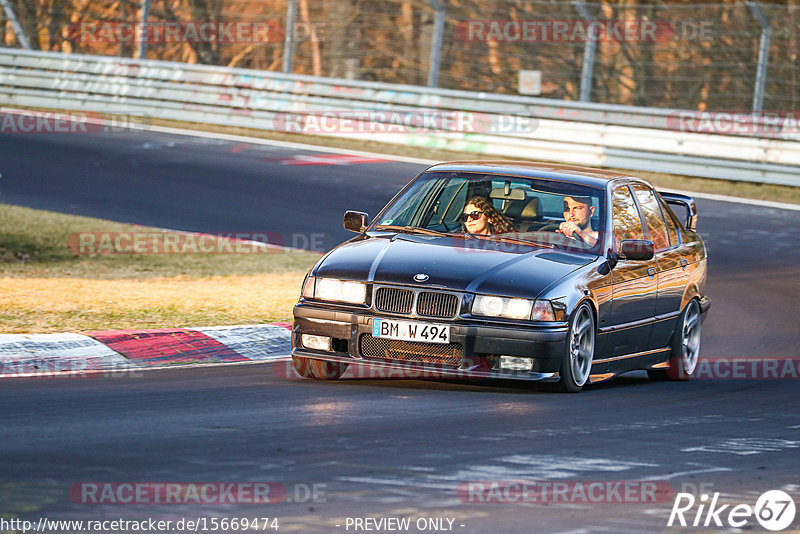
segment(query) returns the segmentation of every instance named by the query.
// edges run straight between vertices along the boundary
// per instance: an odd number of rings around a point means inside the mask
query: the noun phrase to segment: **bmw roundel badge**
[[[413,279],[418,282],[425,282],[429,280],[429,276],[427,274],[421,273],[417,273],[419,274],[414,275]]]

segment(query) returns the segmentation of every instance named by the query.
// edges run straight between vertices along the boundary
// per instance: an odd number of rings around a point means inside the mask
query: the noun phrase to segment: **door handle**
[[[680,260],[680,264],[683,270],[685,270],[688,264],[688,262],[685,258]]]
[[[653,278],[656,274],[656,268],[654,267],[650,267],[647,272],[649,277]]]

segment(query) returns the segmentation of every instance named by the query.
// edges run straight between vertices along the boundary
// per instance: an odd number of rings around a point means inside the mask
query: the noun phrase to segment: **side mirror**
[[[696,233],[698,217],[695,201],[690,197],[682,194],[663,192],[658,192],[664,200],[670,207],[671,210],[673,206],[679,206],[687,213],[684,221],[684,228],[689,231]]]
[[[644,261],[652,259],[654,256],[654,241],[648,240],[628,239],[621,242],[619,254],[619,258],[623,259],[639,261]]]
[[[344,228],[350,231],[358,233],[364,233],[367,227],[369,217],[367,213],[347,210],[344,215]]]

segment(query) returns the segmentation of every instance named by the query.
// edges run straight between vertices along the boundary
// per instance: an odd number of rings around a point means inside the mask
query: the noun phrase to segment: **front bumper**
[[[701,320],[704,321],[707,315],[708,310],[710,309],[711,303],[710,297],[704,295],[699,301],[700,310],[701,314]]]
[[[374,317],[443,323],[443,321],[385,316],[371,310],[347,311],[326,308],[309,303],[301,302],[295,306],[292,339],[292,355],[321,360],[344,362],[384,370],[387,378],[396,376],[423,377],[473,378],[477,379],[492,378],[546,381],[559,379],[558,373],[566,348],[567,327],[545,327],[493,325],[462,319],[450,323],[450,343],[459,343],[463,349],[463,355],[458,365],[440,365],[418,361],[368,357],[361,354],[360,336],[372,335],[371,321]],[[533,371],[501,370],[497,364],[500,355],[533,358]],[[300,337],[303,333],[329,337],[334,340],[332,352],[308,349],[301,346]],[[380,371],[368,375],[380,377]]]

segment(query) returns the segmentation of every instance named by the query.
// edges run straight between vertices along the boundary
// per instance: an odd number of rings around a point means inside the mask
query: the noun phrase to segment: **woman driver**
[[[462,219],[468,233],[482,235],[489,235],[502,233],[513,232],[514,229],[510,222],[497,210],[493,206],[489,200],[481,196],[474,196],[468,202],[462,214]]]

